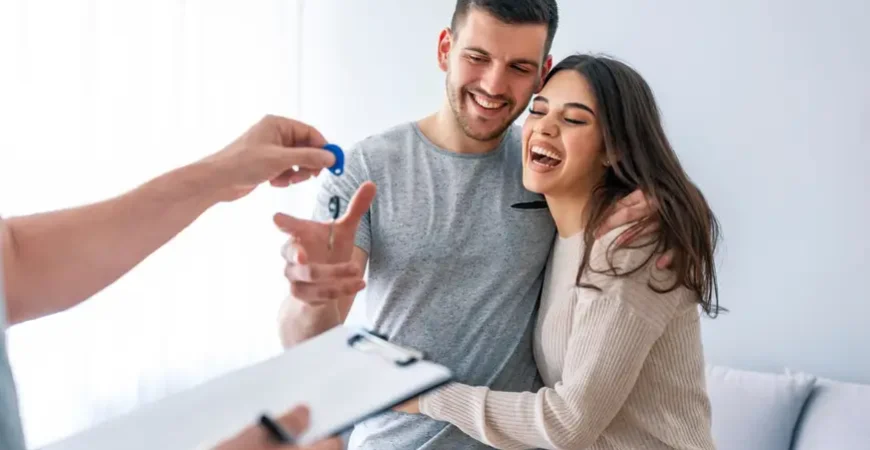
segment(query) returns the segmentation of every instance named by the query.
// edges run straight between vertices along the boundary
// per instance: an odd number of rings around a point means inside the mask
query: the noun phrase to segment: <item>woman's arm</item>
[[[632,276],[617,278],[594,275],[589,280],[603,289],[589,303],[578,302],[563,370],[562,382],[535,392],[522,393],[494,391],[487,388],[453,384],[420,398],[420,412],[435,419],[449,422],[477,440],[498,448],[530,448],[576,449],[592,446],[621,408],[632,390],[648,353],[684,299],[684,291],[679,290],[666,294],[655,293],[646,284],[654,262],[653,258],[650,263]],[[626,249],[618,251],[613,261],[619,267],[635,267],[646,258],[645,250]],[[599,267],[603,250],[593,249],[594,267]],[[577,288],[578,294],[591,292],[583,288]],[[599,243],[595,246],[603,249],[606,244]]]

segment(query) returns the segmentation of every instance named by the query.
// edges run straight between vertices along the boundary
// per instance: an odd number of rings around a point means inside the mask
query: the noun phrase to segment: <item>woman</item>
[[[400,408],[451,423],[476,439],[497,448],[616,449],[712,449],[711,412],[705,382],[699,308],[712,317],[720,311],[714,297],[716,287],[714,251],[718,235],[718,223],[701,193],[688,178],[666,138],[652,92],[641,76],[626,65],[608,57],[575,54],[558,63],[548,75],[540,95],[533,99],[523,133],[523,182],[527,189],[543,194],[557,226],[558,234],[547,270],[535,335],[535,357],[546,386],[537,392],[497,392],[486,388],[453,383]],[[619,228],[598,238],[593,233],[607,217],[607,209],[638,188],[658,207],[658,216]],[[670,267],[663,271],[655,267],[655,258],[667,249],[673,252]],[[650,235],[639,232],[657,222],[659,227]],[[640,236],[633,243],[619,246],[629,236]]]

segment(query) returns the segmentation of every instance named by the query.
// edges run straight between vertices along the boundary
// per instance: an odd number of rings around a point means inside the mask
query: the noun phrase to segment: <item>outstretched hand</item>
[[[312,305],[323,304],[354,294],[364,288],[362,268],[350,260],[354,249],[355,236],[363,215],[368,211],[374,199],[376,188],[373,182],[365,182],[358,189],[352,198],[344,215],[335,220],[335,224],[296,218],[280,213],[275,215],[274,222],[279,228],[290,236],[282,252],[286,262],[285,275],[291,285],[291,294],[296,298]],[[334,227],[333,248],[328,248],[330,227]]]
[[[621,226],[644,219],[654,214],[657,206],[648,202],[646,197],[641,190],[636,190],[618,201],[595,234],[596,239]],[[656,220],[638,230],[624,233],[615,241],[616,245],[622,245],[632,242],[637,238],[651,234],[657,231],[660,223]],[[662,269],[667,268],[671,263],[674,253],[668,249],[664,254],[657,259],[656,264],[657,268]]]

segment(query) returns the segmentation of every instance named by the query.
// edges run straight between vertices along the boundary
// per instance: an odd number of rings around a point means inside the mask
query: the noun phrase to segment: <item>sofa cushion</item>
[[[718,450],[790,450],[794,429],[803,407],[814,385],[815,377],[807,374],[765,373],[714,366],[707,366],[707,383],[712,409],[712,429],[714,440]]]
[[[870,449],[870,385],[861,385],[820,378],[804,409],[796,428],[794,450],[825,450],[830,449],[845,450]]]

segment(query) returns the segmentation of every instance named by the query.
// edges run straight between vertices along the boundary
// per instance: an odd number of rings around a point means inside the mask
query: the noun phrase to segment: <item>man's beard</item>
[[[465,99],[471,95],[464,88],[454,89],[449,82],[449,75],[448,73],[447,89],[449,102],[455,119],[466,136],[478,141],[485,142],[493,140],[500,137],[517,118],[521,113],[521,111],[517,111],[504,122],[491,132],[476,132],[472,126],[468,111],[463,108]],[[513,108],[516,103],[509,101],[505,108]]]

